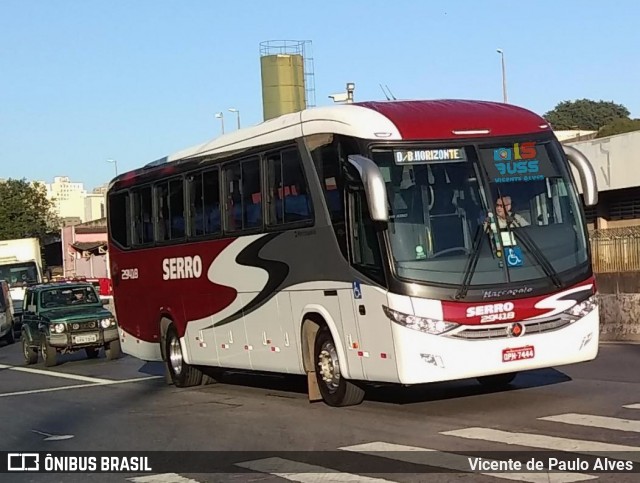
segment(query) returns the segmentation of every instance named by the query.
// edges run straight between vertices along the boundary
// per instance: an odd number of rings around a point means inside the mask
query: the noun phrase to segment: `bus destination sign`
[[[464,148],[458,147],[453,148],[418,149],[394,150],[394,157],[396,164],[411,164],[456,161],[466,161],[466,156]]]

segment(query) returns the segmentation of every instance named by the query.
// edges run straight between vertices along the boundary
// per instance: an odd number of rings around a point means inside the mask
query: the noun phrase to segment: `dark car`
[[[22,341],[24,357],[27,364],[35,364],[38,360],[38,351],[40,351],[47,367],[57,365],[57,355],[84,350],[89,358],[98,357],[100,348],[104,348],[107,359],[116,359],[121,353],[117,323],[113,314],[103,307],[102,303],[92,284],[84,282],[71,283],[62,282],[37,285],[27,288],[24,299],[22,321]]]

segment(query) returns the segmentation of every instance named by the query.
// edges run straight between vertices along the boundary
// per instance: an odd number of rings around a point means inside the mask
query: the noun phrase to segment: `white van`
[[[14,330],[14,311],[13,304],[8,283],[4,280],[0,280],[0,340],[4,340],[9,344],[15,343]]]

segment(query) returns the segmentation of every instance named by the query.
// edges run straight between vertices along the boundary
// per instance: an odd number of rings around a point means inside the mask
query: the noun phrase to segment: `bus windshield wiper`
[[[468,259],[464,270],[462,283],[454,297],[457,300],[466,297],[467,292],[474,274],[479,258],[481,247],[485,237],[483,236],[485,232],[481,223],[477,228],[475,236],[473,241],[471,254]]]
[[[513,219],[510,215],[507,215],[507,229],[510,238],[514,235],[533,256],[544,272],[552,281],[557,288],[562,288],[562,283],[557,272],[547,258],[526,231],[526,229],[522,227],[518,230],[511,230],[510,225]]]

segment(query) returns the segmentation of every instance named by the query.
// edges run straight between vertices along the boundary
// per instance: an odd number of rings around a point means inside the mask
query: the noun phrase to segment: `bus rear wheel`
[[[195,367],[190,365],[184,361],[181,344],[175,327],[171,326],[167,330],[165,351],[168,370],[173,384],[177,387],[188,387],[202,384],[203,373]]]
[[[477,380],[481,385],[490,389],[502,389],[507,388],[517,375],[517,371],[512,373],[499,374],[495,375],[478,377]]]
[[[321,396],[327,405],[335,407],[342,407],[360,404],[364,398],[365,392],[362,388],[343,378],[340,369],[340,364],[336,347],[328,327],[324,326],[317,332],[314,347],[314,355],[315,373]]]

